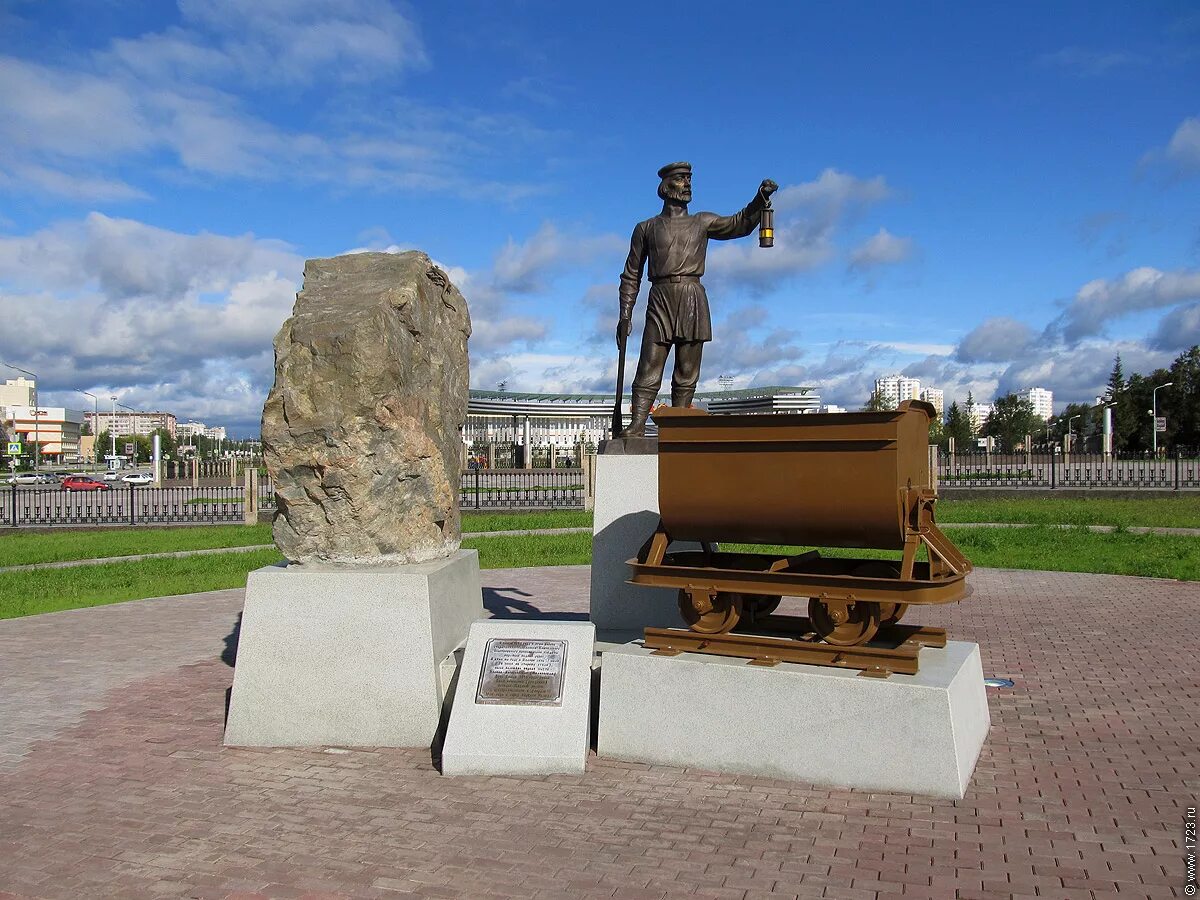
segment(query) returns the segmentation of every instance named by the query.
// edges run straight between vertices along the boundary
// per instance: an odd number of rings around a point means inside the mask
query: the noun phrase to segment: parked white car
[[[108,470],[103,473],[102,480],[106,482],[118,481],[121,477],[119,471],[115,470]]]
[[[140,472],[134,472],[125,475],[121,479],[122,482],[138,485],[145,485],[153,482],[153,477],[150,473]]]
[[[58,479],[54,476],[48,473],[23,472],[12,476],[6,479],[6,483],[22,485],[32,485],[53,483],[57,483]]]

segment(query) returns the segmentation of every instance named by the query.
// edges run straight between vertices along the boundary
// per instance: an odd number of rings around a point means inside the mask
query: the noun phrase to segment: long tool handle
[[[615,440],[621,436],[623,429],[623,424],[621,412],[621,405],[624,385],[626,350],[628,335],[623,335],[618,345],[618,362],[616,386],[612,424],[612,436]]]

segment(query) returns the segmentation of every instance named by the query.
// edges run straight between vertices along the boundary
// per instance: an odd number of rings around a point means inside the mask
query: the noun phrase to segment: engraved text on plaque
[[[487,641],[476,699],[476,704],[532,705],[561,706],[567,647],[566,640],[528,640],[493,638]]]

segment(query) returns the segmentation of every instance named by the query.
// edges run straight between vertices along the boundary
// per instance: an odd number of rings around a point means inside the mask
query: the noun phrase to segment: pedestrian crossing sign
[[[7,456],[22,456],[22,444],[18,441],[9,441],[7,444]]]

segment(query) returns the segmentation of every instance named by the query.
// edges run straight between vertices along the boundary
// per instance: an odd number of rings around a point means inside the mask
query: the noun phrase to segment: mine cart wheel
[[[885,627],[898,624],[901,620],[909,605],[904,603],[881,602],[879,605],[881,609],[880,616],[880,626]]]
[[[695,598],[686,590],[680,590],[678,602],[680,612],[684,620],[692,631],[707,634],[717,634],[729,632],[737,625],[741,617],[743,606],[743,595],[739,593],[725,592],[717,592],[714,597],[704,591],[695,592]]]
[[[882,561],[870,561],[858,566],[854,570],[853,575],[859,577],[898,579],[900,574],[897,564]],[[908,604],[891,602],[880,602],[880,626],[884,627],[899,623],[907,608]]]
[[[869,641],[876,633],[880,624],[880,603],[866,601],[858,601],[847,605],[844,620],[839,607],[830,605],[818,598],[811,598],[809,605],[809,617],[816,634],[827,643],[844,646],[857,645]]]
[[[747,618],[751,623],[762,619],[772,614],[780,605],[782,597],[775,595],[743,595],[743,617]]]

